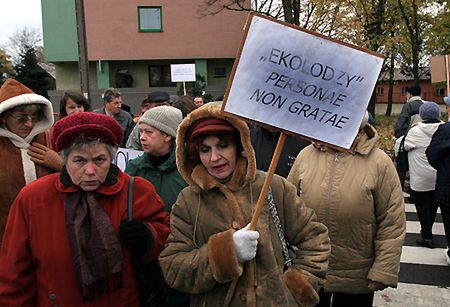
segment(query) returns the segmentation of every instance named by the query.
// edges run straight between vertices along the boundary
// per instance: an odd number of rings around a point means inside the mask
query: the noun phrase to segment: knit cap
[[[144,123],[157,129],[175,138],[176,136],[177,129],[180,124],[182,120],[182,112],[178,109],[171,106],[159,106],[150,109],[143,114],[139,120],[139,123]]]
[[[439,120],[440,118],[440,110],[439,106],[435,103],[430,101],[426,102],[425,102],[420,106],[419,110],[419,114],[422,120]]]
[[[95,140],[97,139],[104,143],[119,147],[119,145],[123,136],[123,130],[119,123],[113,118],[103,114],[91,112],[81,112],[79,113],[65,117],[60,120],[53,126],[51,139],[53,147],[57,152],[69,147],[77,140],[81,138],[87,140],[91,139]]]

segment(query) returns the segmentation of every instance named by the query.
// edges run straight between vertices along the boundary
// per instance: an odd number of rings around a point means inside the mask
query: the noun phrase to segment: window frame
[[[436,90],[436,96],[440,97],[444,97],[446,96],[445,93],[446,88],[444,87],[437,87]]]
[[[165,76],[163,75],[168,75],[170,78],[171,74],[170,69],[170,65],[148,65],[148,81],[149,87],[176,87],[178,83],[174,82],[165,82],[161,81],[161,78]],[[152,77],[152,68],[156,69],[160,69],[159,70],[160,81],[156,83],[152,83],[153,78]],[[166,74],[164,74],[164,68],[168,69],[168,71],[166,71]]]
[[[222,67],[214,67],[214,78],[226,78],[227,76],[227,70],[225,66],[220,66]],[[217,74],[217,70],[220,70],[223,69],[224,74]]]
[[[162,7],[160,6],[139,6],[137,7],[138,19],[138,32],[141,33],[163,32],[162,10]],[[159,13],[160,27],[159,29],[142,29],[141,26],[141,13],[140,15],[141,9],[159,9]]]
[[[376,90],[376,94],[380,96],[384,95],[384,87],[382,86],[377,86]]]

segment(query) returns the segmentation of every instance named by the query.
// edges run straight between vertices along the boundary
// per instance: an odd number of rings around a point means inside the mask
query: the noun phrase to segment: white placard
[[[118,150],[114,159],[112,162],[113,163],[119,167],[124,172],[126,168],[129,163],[129,161],[138,157],[145,153],[144,152],[144,151],[122,148],[118,148]]]
[[[383,58],[300,29],[253,14],[248,25],[249,29],[239,59],[235,64],[233,80],[227,90],[224,110],[233,114],[337,146],[348,149],[355,138],[375,85],[383,62]]]
[[[170,65],[171,69],[171,81],[174,82],[191,82],[196,81],[195,70],[195,64],[172,64]]]

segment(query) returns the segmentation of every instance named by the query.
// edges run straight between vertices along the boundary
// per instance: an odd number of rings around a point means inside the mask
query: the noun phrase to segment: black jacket
[[[278,140],[280,133],[278,132],[272,132],[260,126],[253,126],[250,131],[251,141],[253,147],[255,151],[257,168],[264,171],[267,171],[270,165]],[[279,159],[275,173],[286,178],[299,152],[304,148],[310,144],[310,142],[297,137],[288,135]]]
[[[401,112],[397,121],[394,130],[394,135],[397,139],[398,138],[405,134],[406,132],[410,127],[410,125],[411,117],[416,114],[419,114],[419,109],[423,102],[418,96],[416,100],[413,96],[402,108]]]
[[[435,192],[437,201],[441,204],[450,204],[450,122],[441,125],[434,133],[430,144],[426,150],[426,155],[430,165],[437,170],[437,174]]]

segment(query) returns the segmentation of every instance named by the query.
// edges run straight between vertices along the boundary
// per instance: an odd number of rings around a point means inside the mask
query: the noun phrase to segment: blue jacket
[[[430,165],[437,170],[435,192],[437,201],[441,204],[450,204],[450,124],[449,122],[442,125],[436,130],[426,151],[427,158]]]

